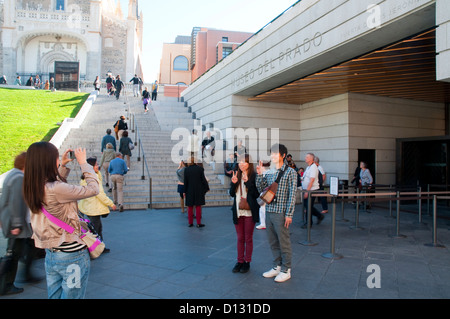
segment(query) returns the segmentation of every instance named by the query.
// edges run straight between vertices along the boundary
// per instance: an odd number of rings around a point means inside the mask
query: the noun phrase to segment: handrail
[[[126,93],[126,89],[124,89],[124,99],[127,106],[126,110],[127,112],[127,117],[130,122],[131,132],[135,133],[134,145],[137,146],[138,153],[137,160],[138,162],[142,162],[142,168],[141,180],[146,180],[146,172],[149,180],[149,201],[148,208],[153,209],[152,190],[152,179],[149,168],[146,158],[141,139],[138,125],[136,124],[134,112],[131,112],[131,109],[127,94]],[[142,153],[142,161],[141,160],[141,151]]]
[[[135,138],[135,144],[138,148],[138,156],[137,160],[142,162],[142,172],[141,179],[145,181],[146,177],[145,173],[146,171],[149,181],[149,206],[147,206],[151,209],[153,208],[152,193],[152,179],[149,168],[146,158],[145,153],[140,135],[138,126],[134,121],[133,126],[134,124]],[[132,113],[132,117],[134,118],[134,113]],[[142,153],[142,161],[141,158],[141,151]]]

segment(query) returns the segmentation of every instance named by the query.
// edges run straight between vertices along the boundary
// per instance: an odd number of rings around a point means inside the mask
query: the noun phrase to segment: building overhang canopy
[[[450,83],[436,81],[436,43],[435,28],[403,40],[326,69],[250,98],[251,101],[286,103],[299,105],[344,93],[357,93],[440,103],[450,103]]]

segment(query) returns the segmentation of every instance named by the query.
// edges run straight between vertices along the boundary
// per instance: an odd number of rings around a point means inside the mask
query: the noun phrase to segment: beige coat
[[[105,215],[110,213],[109,207],[113,207],[114,205],[113,201],[105,194],[102,184],[102,176],[99,170],[97,175],[99,182],[99,194],[96,196],[84,199],[78,202],[78,207],[81,212],[88,216],[96,216]],[[81,180],[80,185],[85,186],[87,185],[86,180]]]
[[[78,213],[77,201],[89,197],[96,196],[99,192],[99,182],[92,166],[88,163],[79,166],[86,177],[87,186],[73,185],[59,181],[45,184],[44,208],[52,215],[73,227],[79,233],[81,229]],[[32,213],[31,218],[32,228],[34,232],[32,237],[35,241],[35,246],[39,248],[52,248],[60,246],[64,242],[75,242],[83,243],[76,234],[70,234],[50,221],[42,212],[36,214]],[[70,169],[61,166],[59,169],[61,176],[65,178],[69,175]]]

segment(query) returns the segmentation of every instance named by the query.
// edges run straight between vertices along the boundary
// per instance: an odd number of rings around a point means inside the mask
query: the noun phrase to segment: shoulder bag
[[[287,168],[286,166],[285,170],[281,170],[278,174],[276,181],[274,182],[261,193],[259,198],[258,199],[261,205],[265,203],[268,204],[272,203],[274,201],[276,192],[277,192],[278,185]]]
[[[105,243],[101,242],[97,235],[92,232],[86,227],[88,229],[84,229],[82,225],[80,234],[77,234],[82,241],[84,242],[88,249],[91,259],[95,259],[101,255],[105,247]],[[50,214],[43,206],[42,211],[47,218],[52,222],[69,233],[71,234],[75,233],[75,229],[69,225]]]

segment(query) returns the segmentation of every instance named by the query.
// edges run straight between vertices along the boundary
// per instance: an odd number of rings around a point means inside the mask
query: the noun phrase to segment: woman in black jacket
[[[206,179],[204,172],[204,168],[196,164],[194,158],[192,157],[189,162],[189,164],[186,168],[184,172],[184,181],[186,206],[188,207],[188,217],[189,227],[193,227],[193,206],[196,206],[196,217],[197,227],[204,227],[205,225],[201,223],[202,210],[202,206],[205,205],[205,195],[209,190],[209,185]]]
[[[232,208],[233,216],[233,222],[235,225],[237,236],[237,262],[232,271],[244,273],[249,270],[253,249],[253,233],[255,226],[259,221],[259,211],[260,205],[256,202],[259,195],[256,185],[256,172],[248,154],[245,154],[239,158],[239,167],[238,171],[234,172],[231,181],[230,194],[234,199]]]

